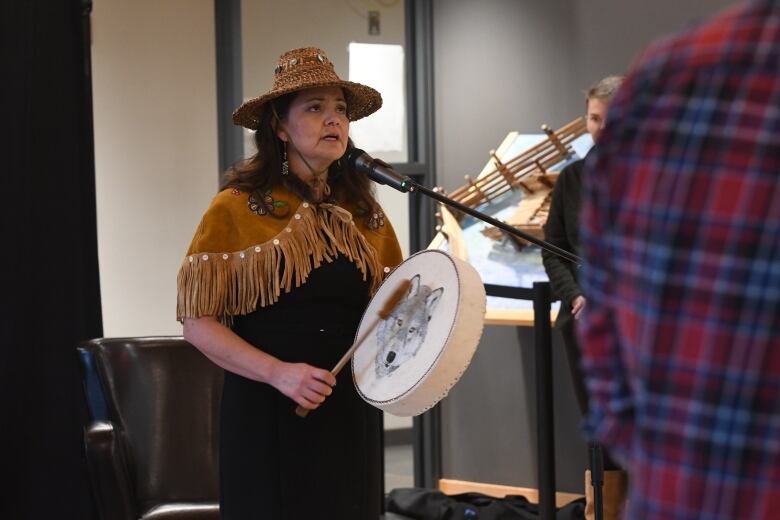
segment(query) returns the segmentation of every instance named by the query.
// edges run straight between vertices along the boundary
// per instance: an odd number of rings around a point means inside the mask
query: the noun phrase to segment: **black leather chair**
[[[96,506],[102,520],[203,520],[219,518],[218,495],[218,423],[223,371],[180,337],[141,337],[137,338],[107,338],[91,340],[78,347],[91,421],[84,431],[86,455]]]

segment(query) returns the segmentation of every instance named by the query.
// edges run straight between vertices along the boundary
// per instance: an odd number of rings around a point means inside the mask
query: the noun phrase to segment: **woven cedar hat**
[[[260,121],[260,116],[268,101],[289,93],[310,88],[335,86],[343,89],[346,97],[349,121],[355,121],[367,116],[379,109],[383,103],[380,93],[373,88],[357,83],[341,80],[337,75],[332,64],[323,50],[312,47],[291,50],[281,55],[274,71],[274,81],[271,90],[265,94],[245,102],[234,111],[233,116],[234,123],[255,131]]]

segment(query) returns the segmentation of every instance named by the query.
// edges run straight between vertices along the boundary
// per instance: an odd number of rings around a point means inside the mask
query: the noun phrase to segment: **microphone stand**
[[[581,259],[572,253],[541,239],[535,237],[516,228],[450,198],[441,193],[420,185],[407,176],[402,176],[393,171],[394,179],[387,176],[368,175],[376,182],[387,185],[401,192],[419,192],[440,202],[492,225],[504,231],[538,246],[560,257],[577,265],[581,265]]]

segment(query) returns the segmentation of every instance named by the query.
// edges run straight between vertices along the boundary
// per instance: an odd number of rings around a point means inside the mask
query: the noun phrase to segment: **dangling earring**
[[[285,176],[289,174],[289,165],[287,157],[287,144],[285,141],[283,147],[283,152],[281,170],[281,176]]]

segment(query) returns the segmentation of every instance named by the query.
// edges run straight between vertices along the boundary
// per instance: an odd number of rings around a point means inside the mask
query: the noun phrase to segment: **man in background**
[[[575,332],[575,320],[579,319],[587,302],[577,280],[578,265],[542,249],[543,264],[554,292],[561,301],[561,306],[555,323],[563,338],[573,385],[580,410],[586,416],[588,408],[588,398],[581,366],[581,355]],[[578,256],[581,254],[579,235],[584,159],[579,159],[566,166],[559,175],[552,193],[549,214],[544,228],[545,240]],[[589,88],[585,95],[586,127],[595,144],[598,140],[604,127],[609,103],[621,84],[623,76],[607,76]],[[604,453],[603,511],[605,520],[615,520],[624,504],[627,487],[626,473],[608,454]],[[595,502],[593,490],[593,478],[589,469],[585,475],[585,490],[586,500],[585,519],[590,520],[595,519]],[[600,477],[596,476],[597,486]]]
[[[780,511],[780,1],[753,0],[727,10],[696,29],[653,45],[643,56],[612,101],[607,123],[596,151],[586,160],[581,241],[585,260],[580,281],[588,302],[580,325],[584,365],[590,398],[588,433],[627,465],[631,479],[627,519],[776,519]]]

